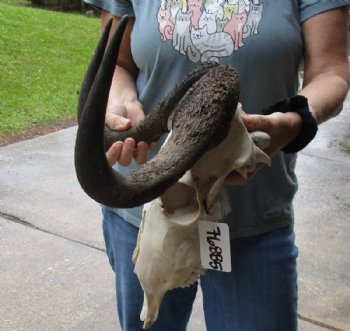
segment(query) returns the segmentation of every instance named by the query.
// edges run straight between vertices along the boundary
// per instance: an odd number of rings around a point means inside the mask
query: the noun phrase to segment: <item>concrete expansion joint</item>
[[[0,212],[0,217],[1,217],[9,221],[21,224],[23,225],[37,230],[41,230],[41,229],[28,222],[21,219],[13,215],[11,215],[6,213]]]
[[[301,151],[300,154],[302,154],[308,157],[315,158],[313,159],[318,159],[326,161],[328,161],[340,164],[344,166],[349,166],[350,168],[350,158],[349,160],[344,158],[340,159],[329,157],[327,157],[323,155],[316,155],[314,154],[316,153],[312,152]]]
[[[322,327],[324,329],[334,331],[345,331],[347,330],[340,329],[327,324],[310,318],[305,317],[299,314],[298,313],[298,317],[299,319],[312,324],[316,326]]]
[[[34,230],[42,232],[62,239],[90,248],[100,251],[105,252],[105,249],[100,248],[81,241],[70,238],[44,229],[34,225],[31,223],[19,218],[16,216],[9,214],[1,212],[0,213],[0,217],[8,221],[12,222],[17,223],[30,228]]]

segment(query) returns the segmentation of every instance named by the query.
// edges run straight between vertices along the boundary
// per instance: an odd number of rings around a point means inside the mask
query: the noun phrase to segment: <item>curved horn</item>
[[[107,43],[112,24],[112,19],[110,19],[106,25],[105,29],[95,50],[93,57],[92,57],[85,75],[80,90],[77,110],[77,119],[79,124],[81,115],[93,83],[103,57]]]
[[[107,162],[104,150],[104,123],[109,91],[115,66],[118,50],[127,19],[123,18],[105,55],[82,112],[78,129],[75,150],[75,163],[77,176],[81,186],[89,196],[98,202],[112,207],[125,208],[137,206],[156,198],[177,181],[200,157],[204,152],[220,143],[227,135],[232,117],[237,106],[239,94],[239,84],[237,74],[231,67],[210,63],[206,64],[190,73],[185,80],[173,90],[165,100],[138,125],[122,134],[127,137],[132,136],[137,140],[152,140],[144,138],[149,130],[147,122],[152,122],[156,132],[151,132],[151,139],[167,131],[166,123],[171,112],[173,113],[172,126],[172,134],[167,143],[155,157],[137,169],[125,175],[120,174],[112,169]],[[114,132],[116,140],[123,140],[121,134]]]

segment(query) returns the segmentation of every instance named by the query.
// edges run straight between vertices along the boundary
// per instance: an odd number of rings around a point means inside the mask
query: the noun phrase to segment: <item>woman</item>
[[[203,294],[204,311],[207,330],[274,331],[297,329],[297,282],[296,267],[297,249],[294,243],[292,200],[298,186],[294,172],[296,153],[312,139],[319,124],[338,114],[349,87],[347,48],[347,0],[330,1],[296,0],[273,1],[269,0],[233,1],[201,0],[151,0],[131,1],[125,0],[103,1],[85,1],[102,8],[102,29],[112,12],[114,30],[121,16],[126,14],[135,18],[129,21],[123,40],[107,107],[106,122],[113,129],[126,130],[139,121],[192,69],[209,60],[231,65],[238,71],[241,85],[240,101],[246,113],[242,119],[249,131],[265,131],[271,136],[271,145],[264,151],[272,157],[272,166],[260,170],[247,181],[234,172],[226,178],[225,187],[231,204],[223,221],[229,224],[231,239],[232,273],[221,273],[208,270],[200,281]],[[103,226],[108,256],[115,272],[119,317],[123,330],[140,330],[142,326],[139,316],[143,300],[143,294],[133,269],[131,258],[136,242],[141,208],[121,210],[103,208]],[[158,319],[150,330],[185,330],[197,289],[197,283],[188,288],[170,291],[163,301]],[[150,145],[144,142],[136,143],[129,137],[125,142],[116,142],[107,153],[109,162],[132,168],[154,155],[160,147],[149,149]],[[296,94],[307,98],[308,107],[302,110],[290,106]],[[304,69],[303,85],[299,88],[298,72],[302,61]],[[277,107],[268,107],[281,100]]]

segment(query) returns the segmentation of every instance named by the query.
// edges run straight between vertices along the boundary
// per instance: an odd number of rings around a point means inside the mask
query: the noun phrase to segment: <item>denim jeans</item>
[[[298,252],[294,242],[293,226],[285,228],[261,235],[247,238],[231,239],[232,272],[228,273],[207,270],[199,281],[203,294],[203,306],[207,331],[297,331],[297,283],[296,260]],[[137,237],[138,229],[111,211],[103,209],[103,227],[107,252],[110,263],[116,275],[116,294],[119,319],[123,331],[142,331],[142,323],[139,318],[143,301],[143,293],[136,275],[133,271],[134,265],[131,260]],[[190,317],[198,285],[197,283],[189,287],[169,291],[162,302],[160,312],[156,323],[148,330],[155,331],[180,331],[185,330]]]

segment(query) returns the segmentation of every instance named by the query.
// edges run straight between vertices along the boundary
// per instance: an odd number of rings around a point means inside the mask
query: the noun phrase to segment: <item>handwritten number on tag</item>
[[[218,226],[212,231],[207,231],[207,241],[210,246],[215,246],[215,242],[214,241],[220,240],[221,232],[220,228]]]
[[[222,271],[223,269],[222,264],[223,260],[222,251],[221,247],[216,246],[216,242],[214,241],[220,241],[221,239],[221,232],[219,227],[215,227],[217,228],[212,231],[207,231],[207,241],[210,246],[209,248],[210,254],[209,253],[210,260],[209,264],[213,269]]]
[[[210,250],[211,252],[210,257],[211,261],[209,263],[210,265],[213,269],[223,271],[222,264],[223,259],[221,254],[222,250],[220,247],[215,246],[214,249],[215,249],[214,253],[211,246]]]
[[[201,256],[201,262],[203,267],[209,269],[226,272],[231,272],[230,244],[229,235],[229,229],[227,224],[207,221],[200,221],[199,224],[200,246]]]

